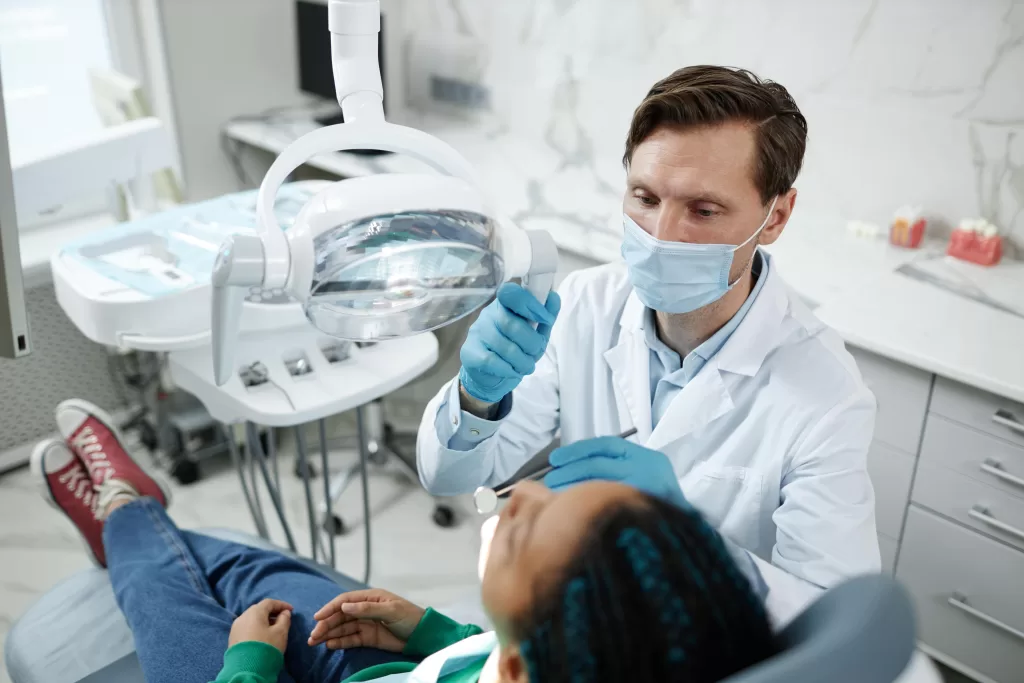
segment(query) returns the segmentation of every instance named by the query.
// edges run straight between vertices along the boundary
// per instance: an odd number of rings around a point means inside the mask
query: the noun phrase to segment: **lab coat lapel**
[[[673,399],[645,445],[655,450],[663,450],[672,443],[698,430],[733,409],[734,405],[714,357]]]
[[[616,390],[616,397],[620,414],[627,413],[637,431],[635,439],[642,444],[650,437],[652,427],[650,385],[650,352],[643,337],[642,322],[644,307],[635,294],[631,293],[626,302],[620,321],[619,337],[616,345],[605,351],[603,355],[611,371]]]
[[[733,374],[752,377],[759,371],[765,359],[781,342],[786,333],[784,323],[788,309],[789,299],[783,282],[776,273],[769,256],[765,254],[769,267],[766,282],[743,320],[721,349],[689,383],[673,399],[646,446],[658,450],[663,450],[672,443],[702,428],[733,409],[734,403],[726,382],[726,375]]]

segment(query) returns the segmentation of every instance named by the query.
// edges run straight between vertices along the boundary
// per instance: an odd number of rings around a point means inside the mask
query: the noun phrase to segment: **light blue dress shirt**
[[[756,279],[752,291],[736,314],[719,330],[680,361],[679,355],[658,338],[656,322],[653,309],[646,309],[643,321],[645,341],[651,352],[649,372],[652,407],[652,430],[659,423],[672,401],[685,386],[723,346],[745,317],[766,281],[769,267],[767,259],[757,250],[752,270]]]

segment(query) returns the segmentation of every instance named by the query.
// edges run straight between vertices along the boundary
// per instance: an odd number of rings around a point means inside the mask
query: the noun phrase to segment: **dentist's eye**
[[[640,195],[636,197],[640,203],[644,206],[650,207],[657,205],[657,200],[651,196],[645,195]]]

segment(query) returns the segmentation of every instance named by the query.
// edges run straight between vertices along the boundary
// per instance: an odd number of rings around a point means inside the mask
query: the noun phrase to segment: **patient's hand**
[[[292,608],[290,604],[279,600],[265,599],[249,608],[234,620],[229,637],[229,646],[248,641],[256,641],[268,644],[284,653],[286,649]]]
[[[341,594],[318,611],[314,617],[318,622],[311,633],[308,642],[312,647],[324,643],[330,649],[345,649],[359,647],[370,647],[395,652],[400,652],[424,615],[425,610],[395,595],[381,589],[366,589]]]

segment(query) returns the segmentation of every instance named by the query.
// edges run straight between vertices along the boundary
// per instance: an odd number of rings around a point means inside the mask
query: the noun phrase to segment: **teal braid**
[[[566,587],[563,599],[564,607],[564,635],[567,655],[571,668],[570,683],[585,683],[594,680],[596,663],[591,644],[590,631],[591,614],[587,604],[590,589],[589,582],[583,577],[578,577],[571,580]]]
[[[764,608],[737,567],[726,543],[695,509],[682,510],[650,496],[643,505],[625,505],[594,521],[560,582],[545,586],[535,597],[533,610],[511,626],[531,683],[662,683],[667,680],[706,683],[720,680],[772,654],[775,644]]]
[[[679,662],[685,659],[687,653],[682,645],[693,646],[692,620],[684,602],[678,591],[674,589],[665,571],[663,559],[651,538],[636,528],[628,528],[621,531],[615,545],[626,553],[633,575],[651,604],[658,606],[658,619],[667,636],[668,641],[674,643],[667,654],[668,661]]]

